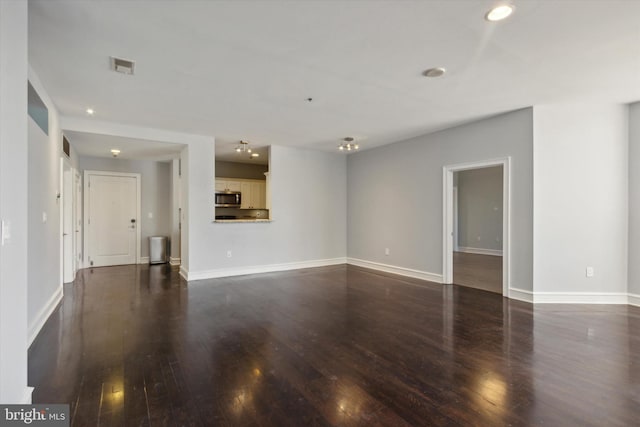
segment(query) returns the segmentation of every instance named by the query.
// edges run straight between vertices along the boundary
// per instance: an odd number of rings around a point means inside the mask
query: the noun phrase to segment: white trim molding
[[[216,278],[253,274],[267,273],[272,272],[294,270],[298,269],[319,267],[344,264],[346,263],[346,258],[337,258],[286,263],[228,268],[224,268],[212,270],[189,272],[181,266],[180,275],[188,281],[202,280]]]
[[[533,292],[534,300],[532,301],[536,304],[540,303],[559,304],[628,304],[628,294],[624,293],[612,293],[590,292]]]
[[[189,279],[189,274],[188,270],[183,266],[185,265],[181,265],[179,271],[180,276],[185,280],[188,281]]]
[[[442,238],[442,248],[443,272],[441,282],[447,284],[453,283],[453,249],[455,245],[453,241],[454,229],[454,203],[453,199],[454,189],[453,183],[455,172],[497,166],[503,166],[503,214],[502,225],[503,229],[502,254],[502,293],[504,297],[510,297],[511,282],[510,237],[511,209],[511,157],[508,156],[494,159],[443,166],[443,181],[442,204],[443,211]]]
[[[419,279],[437,283],[443,283],[442,275],[434,273],[402,267],[385,264],[369,261],[353,258],[347,258],[347,263],[353,265],[371,269],[385,272]]]
[[[149,262],[149,257],[147,256],[141,256],[139,259],[138,265],[139,264],[148,264]]]
[[[503,254],[503,250],[489,249],[469,247],[460,247],[462,246],[458,247],[457,252],[461,252],[466,253],[483,255],[498,256],[502,256]]]
[[[634,294],[630,293],[627,295],[628,299],[628,303],[629,305],[636,306],[640,307],[640,295],[638,294]]]
[[[170,257],[170,259],[169,261],[171,266],[176,266],[181,264],[181,258],[179,257]]]
[[[530,291],[511,287],[509,290],[509,298],[512,299],[530,303],[534,303],[534,293]]]
[[[34,321],[28,327],[28,345],[31,345],[50,316],[55,310],[63,297],[63,287],[60,286],[41,309],[35,317]]]

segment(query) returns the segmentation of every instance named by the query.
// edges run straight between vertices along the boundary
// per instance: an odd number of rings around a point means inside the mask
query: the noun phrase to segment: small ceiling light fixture
[[[86,112],[88,115],[93,115],[95,114],[95,110],[92,109],[92,108],[88,108],[87,107]]]
[[[485,20],[492,22],[500,21],[507,18],[513,13],[515,9],[513,5],[509,4],[501,4],[496,6],[487,12],[485,16]]]
[[[118,149],[111,149],[110,152],[111,152],[113,157],[115,158],[119,155],[121,151]]]
[[[259,157],[259,153],[251,153],[250,157],[253,158],[255,158]]]
[[[446,69],[442,67],[435,67],[425,70],[423,73],[424,76],[432,78],[435,78],[443,76],[446,72]]]
[[[249,155],[252,151],[250,147],[249,146],[249,142],[247,141],[241,140],[235,150],[238,153],[249,153]]]
[[[343,151],[354,151],[359,149],[359,145],[355,143],[353,143],[354,139],[353,137],[346,137],[342,140],[345,141],[338,146],[338,150]]]

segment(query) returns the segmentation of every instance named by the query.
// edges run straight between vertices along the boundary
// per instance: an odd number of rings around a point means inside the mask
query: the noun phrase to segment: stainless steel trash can
[[[159,264],[166,263],[167,241],[167,237],[163,236],[154,236],[149,238],[149,264]]]

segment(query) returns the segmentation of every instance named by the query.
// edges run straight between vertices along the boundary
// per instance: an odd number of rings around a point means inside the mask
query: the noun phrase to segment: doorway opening
[[[508,298],[510,281],[509,270],[510,261],[509,242],[510,203],[509,199],[510,177],[510,157],[486,161],[444,166],[443,174],[443,284],[457,284],[499,293]]]

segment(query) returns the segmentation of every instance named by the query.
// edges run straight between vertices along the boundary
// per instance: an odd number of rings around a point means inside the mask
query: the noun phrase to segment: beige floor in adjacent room
[[[502,256],[482,255],[458,252],[453,252],[453,262],[454,266],[453,270],[453,283],[455,284],[474,288],[502,294]]]

